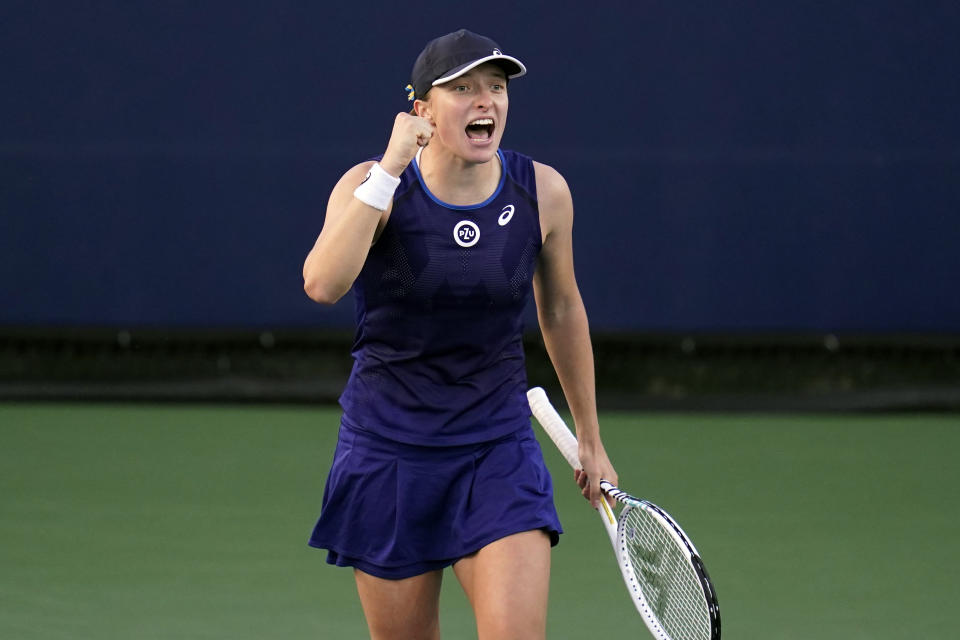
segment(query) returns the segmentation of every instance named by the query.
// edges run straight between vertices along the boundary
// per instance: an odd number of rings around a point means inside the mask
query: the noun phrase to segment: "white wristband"
[[[354,191],[354,197],[368,205],[384,212],[389,205],[396,189],[400,183],[400,179],[389,174],[377,162],[371,168],[364,180]]]

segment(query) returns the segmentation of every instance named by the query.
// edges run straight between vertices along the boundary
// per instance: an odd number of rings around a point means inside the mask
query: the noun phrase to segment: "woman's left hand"
[[[575,469],[574,477],[584,497],[588,499],[594,508],[598,508],[601,496],[600,481],[605,480],[618,486],[618,475],[608,457],[601,441],[597,437],[596,441],[581,441],[579,445],[579,457],[582,469]],[[608,502],[612,507],[615,501],[608,497]]]

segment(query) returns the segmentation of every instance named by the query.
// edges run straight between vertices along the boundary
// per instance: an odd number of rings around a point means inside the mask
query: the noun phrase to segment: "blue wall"
[[[318,2],[127,2],[83,3],[14,2],[6,5],[0,31],[5,74],[0,104],[0,326],[350,327],[352,300],[330,309],[312,304],[301,292],[300,265],[321,227],[328,191],[345,168],[384,149],[395,112],[407,109],[404,90],[412,61],[427,38],[464,26],[488,34],[527,64],[531,73],[511,85],[510,121],[503,144],[557,167],[575,193],[577,272],[595,330],[808,331],[960,331],[960,47],[960,5],[954,1],[740,2],[673,2],[587,3],[477,3],[461,10],[445,0],[324,7]]]

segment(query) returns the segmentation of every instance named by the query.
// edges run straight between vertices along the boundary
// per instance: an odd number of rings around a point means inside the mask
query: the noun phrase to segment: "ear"
[[[434,124],[432,113],[429,102],[421,99],[414,100],[413,110],[416,115],[425,119],[432,125]]]

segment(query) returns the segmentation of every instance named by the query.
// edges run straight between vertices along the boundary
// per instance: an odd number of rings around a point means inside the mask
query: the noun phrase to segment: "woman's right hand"
[[[399,113],[395,119],[393,130],[386,150],[379,164],[386,172],[395,177],[399,177],[414,158],[419,148],[427,146],[435,130],[434,126],[426,119],[409,113]]]

